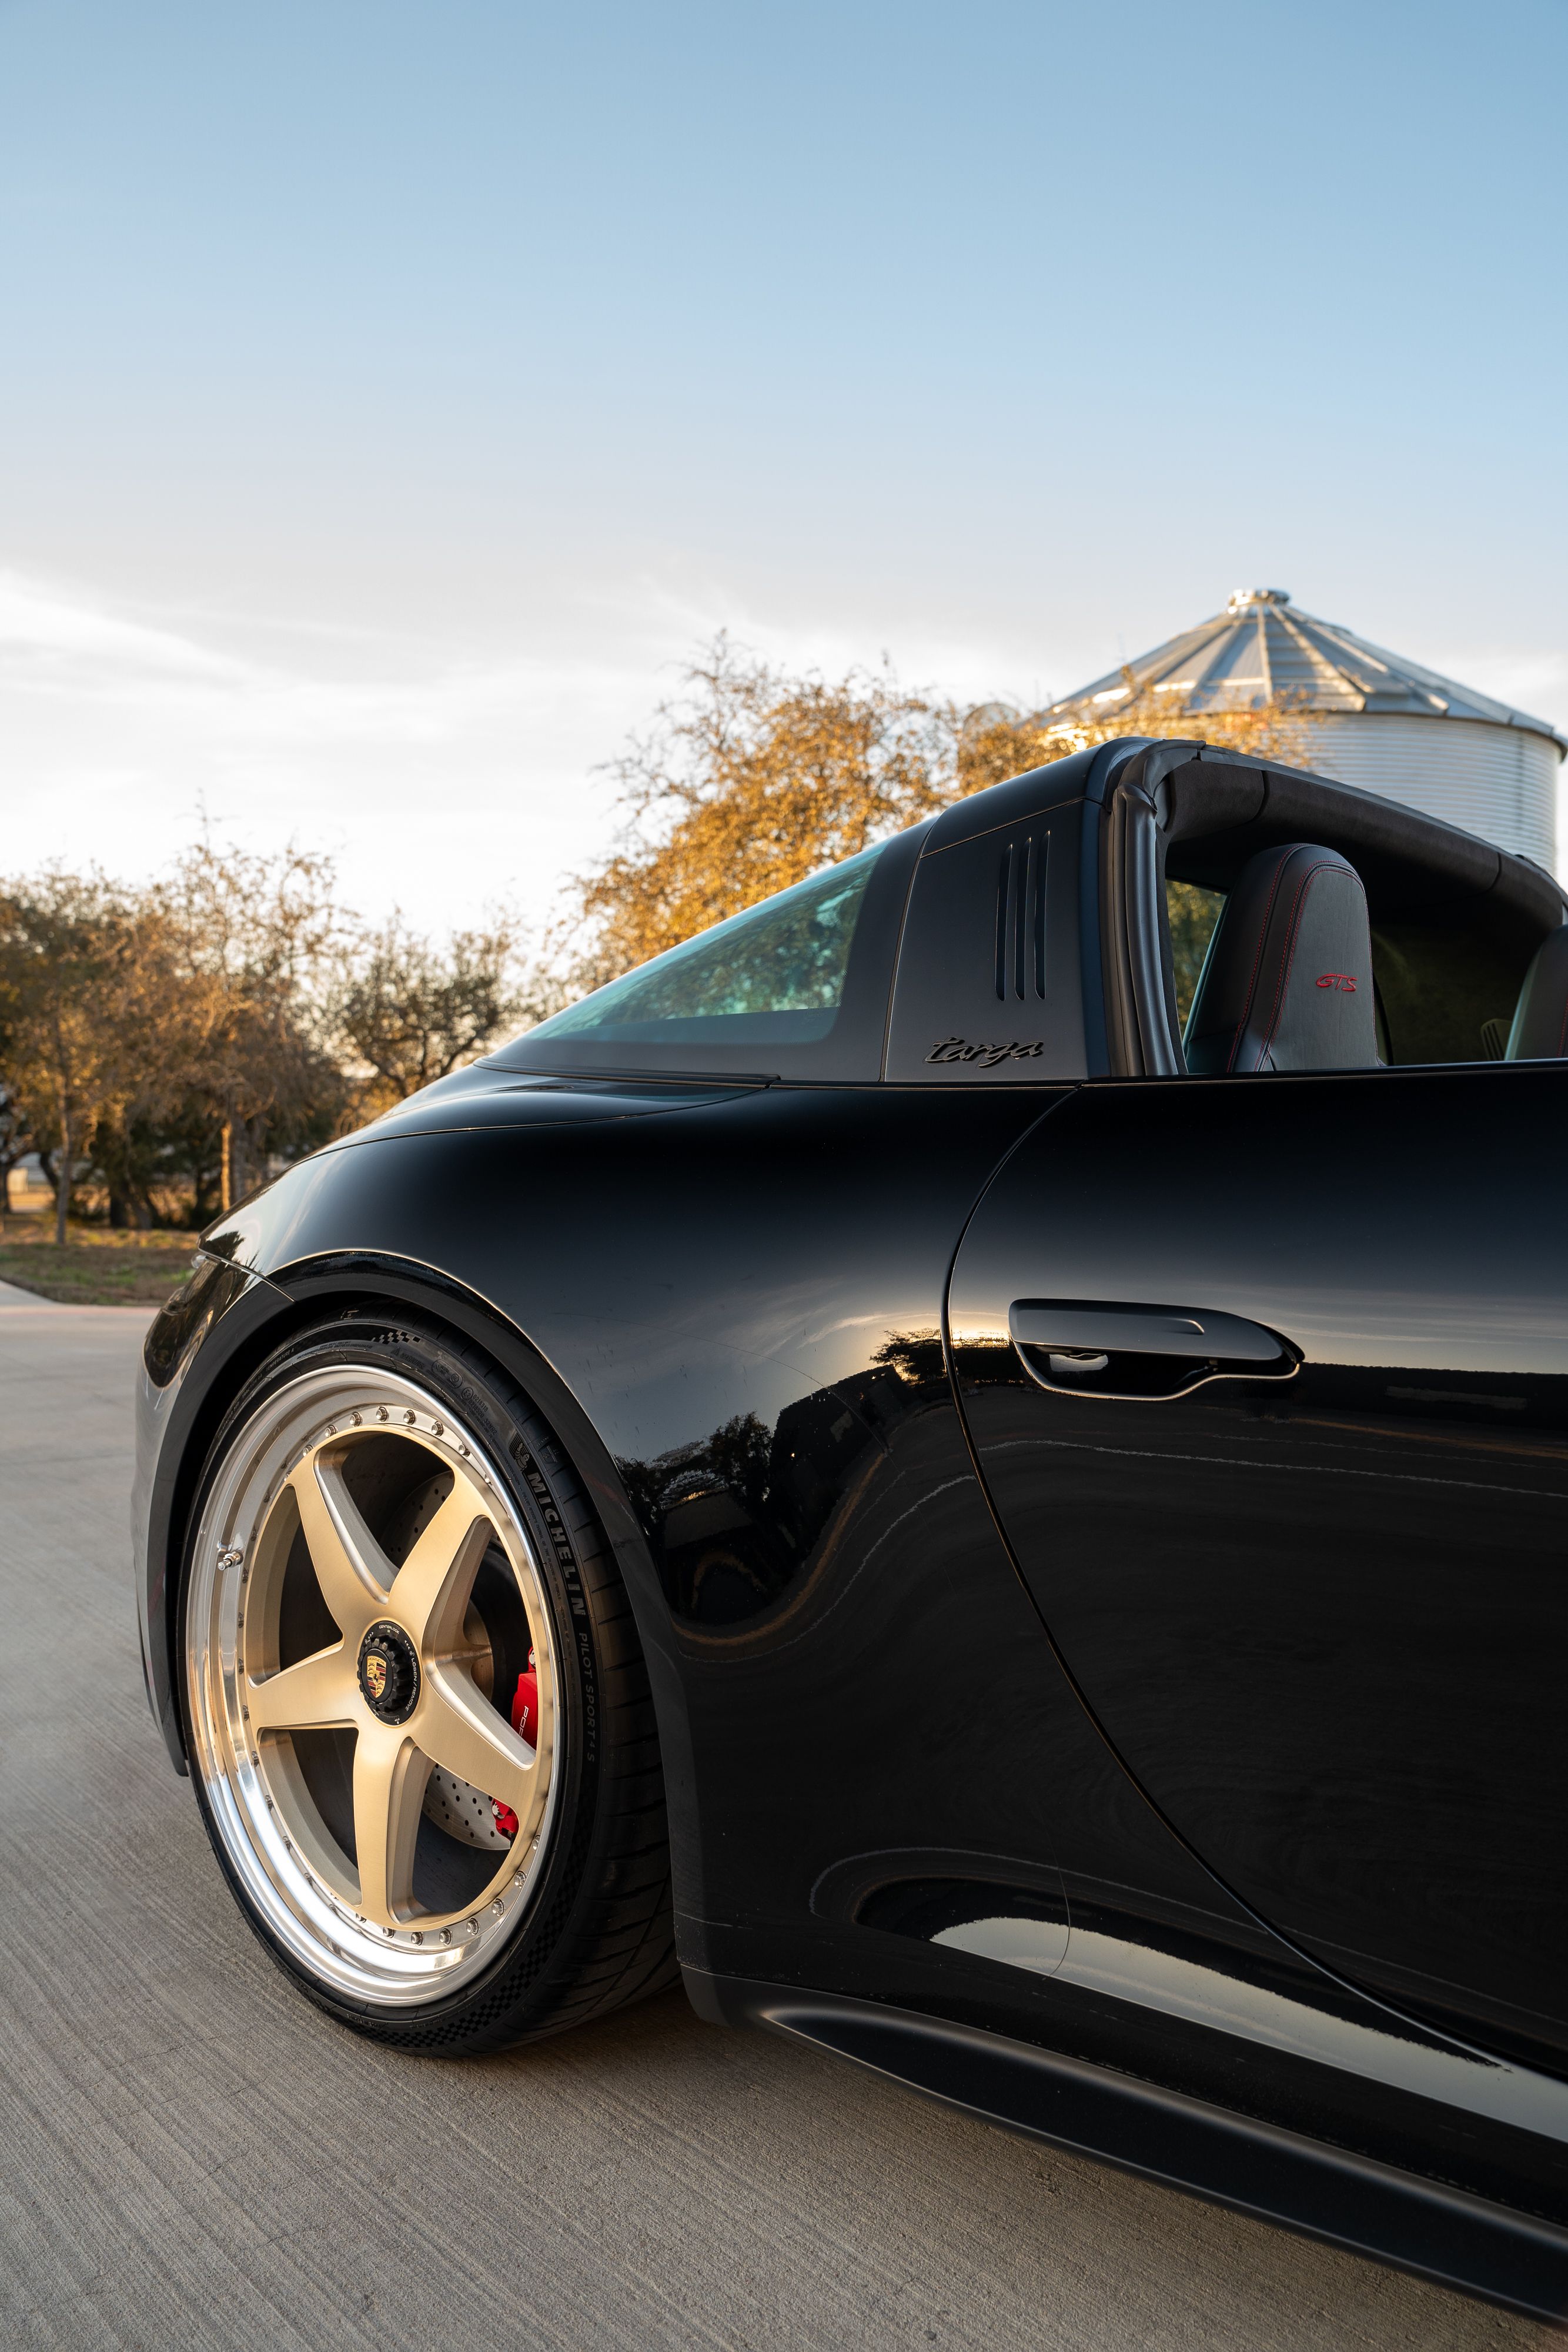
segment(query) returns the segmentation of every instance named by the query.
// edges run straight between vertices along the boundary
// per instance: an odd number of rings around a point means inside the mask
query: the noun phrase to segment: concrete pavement
[[[43,1298],[37,1294],[5,1280],[0,1280],[0,1308],[19,1307],[36,1308],[48,1306],[53,1303]]]
[[[200,2347],[203,2352],[520,2347],[530,2352],[651,2352],[651,2347],[975,2347],[975,2352],[1155,2347],[1179,2352],[1508,2352],[1559,2340],[1547,2330],[1209,2207],[1006,2137],[783,2042],[700,2025],[677,1992],[617,2021],[520,2054],[457,2065],[389,2056],[328,2023],[292,1993],[248,1934],[221,1881],[187,1785],[172,1773],[143,1700],[126,1563],[131,1374],[147,1318],[131,1309],[0,1307],[0,2341],[9,2347]]]

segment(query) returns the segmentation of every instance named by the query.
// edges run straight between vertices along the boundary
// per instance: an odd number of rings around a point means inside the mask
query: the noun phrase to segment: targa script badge
[[[1040,1056],[1044,1041],[1016,1042],[996,1045],[971,1043],[959,1036],[951,1036],[936,1045],[925,1059],[929,1064],[977,1062],[984,1068],[991,1068],[1009,1059],[1021,1060]]]

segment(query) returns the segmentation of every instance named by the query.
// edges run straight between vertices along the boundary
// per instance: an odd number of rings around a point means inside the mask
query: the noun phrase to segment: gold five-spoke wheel
[[[477,1438],[436,1398],[371,1367],[337,1366],[277,1390],[236,1437],[208,1496],[195,1540],[186,1626],[194,1757],[225,1852],[274,1935],[336,1991],[403,2004],[456,1989],[516,1927],[547,1844],[557,1780],[558,1675],[551,1617],[534,1549],[507,1486]]]
[[[352,1795],[357,1913],[382,1928],[394,1928],[414,1917],[413,1860],[430,1769],[438,1765],[515,1815],[519,1838],[530,1840],[541,1812],[549,1763],[512,1728],[475,1677],[482,1655],[465,1633],[476,1571],[497,1535],[492,1501],[461,1462],[450,1470],[452,1484],[401,1566],[394,1567],[359,1510],[343,1473],[352,1440],[334,1438],[317,1444],[285,1481],[322,1597],[340,1631],[340,1641],[287,1666],[267,1659],[266,1634],[256,1643],[261,1672],[246,1656],[245,1712],[258,1738],[337,1726],[353,1730]],[[382,1648],[395,1648],[399,1633],[412,1654],[412,1704],[403,1721],[382,1711],[388,1684],[367,1682],[366,1666],[382,1664]],[[361,1656],[369,1637],[384,1627],[382,1646]]]

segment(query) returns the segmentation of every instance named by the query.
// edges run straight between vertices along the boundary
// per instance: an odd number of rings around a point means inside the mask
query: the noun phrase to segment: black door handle
[[[1241,1375],[1268,1378],[1288,1376],[1301,1360],[1299,1351],[1274,1331],[1239,1317],[1218,1311],[1094,1301],[1028,1299],[1013,1302],[1009,1314],[1009,1337],[1030,1376],[1043,1386],[1071,1392],[1150,1398],[1175,1396],[1211,1378]]]

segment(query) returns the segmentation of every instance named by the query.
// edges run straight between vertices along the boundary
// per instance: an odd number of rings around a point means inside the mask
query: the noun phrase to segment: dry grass
[[[53,1218],[0,1218],[0,1278],[57,1302],[75,1305],[161,1306],[189,1269],[195,1244],[194,1236],[170,1231],[136,1232],[76,1224],[64,1249],[53,1242]]]

